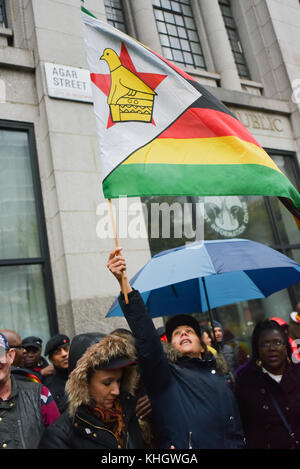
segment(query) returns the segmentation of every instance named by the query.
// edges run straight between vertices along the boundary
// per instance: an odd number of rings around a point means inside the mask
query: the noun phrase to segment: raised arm
[[[168,384],[170,373],[168,362],[163,350],[161,342],[151,318],[148,313],[142,298],[140,294],[137,290],[133,290],[127,279],[126,284],[129,303],[125,303],[123,294],[120,295],[119,302],[129,326],[135,338],[135,342],[142,378],[149,394],[152,392],[157,392],[157,386],[161,389]],[[110,254],[107,267],[111,271],[118,281],[121,288],[122,278],[122,272],[126,272],[126,265],[125,260],[121,253],[121,248],[117,248]]]

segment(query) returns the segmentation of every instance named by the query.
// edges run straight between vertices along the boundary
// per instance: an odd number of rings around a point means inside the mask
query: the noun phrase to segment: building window
[[[206,66],[196,27],[190,2],[190,0],[153,0],[154,13],[158,30],[163,53],[165,58],[187,66],[191,66],[205,70]]]
[[[231,46],[235,61],[238,71],[240,77],[246,79],[251,79],[247,64],[239,37],[238,31],[234,20],[231,7],[230,0],[219,0],[219,3],[223,17],[228,36]]]
[[[5,5],[5,0],[0,0],[0,26],[3,27],[7,28],[8,24],[7,23],[7,19]]]
[[[37,164],[35,149],[33,126],[27,124],[11,123],[0,121],[0,323],[2,328],[16,330],[21,337],[33,335],[47,341],[50,335],[57,332],[56,316],[48,249]]]
[[[107,20],[108,23],[112,25],[119,30],[120,30],[126,33],[127,32],[123,8],[121,0],[105,0],[104,5],[105,3],[105,8]]]

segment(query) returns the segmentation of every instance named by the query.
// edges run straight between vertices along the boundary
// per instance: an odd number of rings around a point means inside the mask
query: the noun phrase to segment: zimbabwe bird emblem
[[[157,93],[140,78],[134,73],[123,65],[117,53],[112,49],[107,48],[103,51],[103,55],[99,58],[106,61],[110,70],[111,82],[110,90],[108,96],[107,102],[110,108],[111,118],[113,122],[124,122],[132,121],[151,122],[155,96]]]

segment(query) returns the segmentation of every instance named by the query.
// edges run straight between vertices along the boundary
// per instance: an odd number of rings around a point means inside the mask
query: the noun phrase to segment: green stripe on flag
[[[132,197],[139,196],[180,196],[184,195],[197,197],[200,193],[204,196],[250,195],[286,197],[292,200],[296,207],[300,210],[300,195],[294,187],[282,173],[262,165],[249,164],[239,165],[210,165],[134,164],[122,164],[109,175],[103,182],[103,190],[105,198],[118,198],[120,194]]]
[[[87,14],[92,17],[97,19],[98,18],[94,15],[82,5],[81,6],[81,11]]]

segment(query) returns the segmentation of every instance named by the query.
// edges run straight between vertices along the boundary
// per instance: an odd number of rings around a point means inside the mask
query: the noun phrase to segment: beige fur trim
[[[169,361],[173,363],[177,362],[179,358],[185,356],[176,349],[174,347],[170,342],[162,342],[163,348]],[[228,374],[228,369],[225,358],[222,354],[217,353],[214,357],[216,361],[216,371],[222,376]]]
[[[98,343],[88,348],[84,355],[78,361],[75,369],[72,371],[66,384],[66,390],[69,400],[69,415],[74,416],[77,408],[82,404],[89,404],[91,400],[88,387],[88,376],[89,370],[101,367],[105,368],[110,360],[115,357],[119,356],[128,358],[132,360],[136,360],[135,348],[125,339],[114,335],[108,335]],[[121,386],[121,389],[133,394],[136,386],[137,378],[136,365],[124,367]]]

